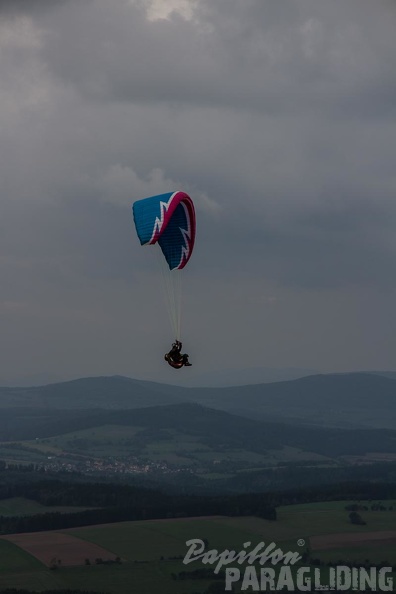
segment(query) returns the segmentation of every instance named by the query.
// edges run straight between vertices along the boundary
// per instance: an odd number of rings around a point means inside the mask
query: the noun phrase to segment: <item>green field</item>
[[[0,539],[0,580],[3,573],[12,572],[28,572],[42,569],[43,565],[31,555],[22,550],[16,545],[6,540]]]
[[[208,539],[210,548],[224,549],[229,548],[241,548],[244,542],[251,540],[260,541],[260,537],[249,529],[237,524],[224,524],[222,519],[212,519],[175,520],[155,521],[129,522],[107,526],[76,529],[70,530],[71,534],[99,545],[132,562],[160,560],[162,556],[168,558],[176,556],[184,556],[187,550],[186,541],[195,538]]]
[[[278,530],[283,531],[289,536],[300,538],[304,536],[311,536],[323,534],[349,532],[357,533],[387,530],[396,530],[396,504],[392,501],[387,502],[387,507],[392,506],[393,511],[363,511],[359,512],[367,525],[352,525],[348,518],[349,512],[345,510],[345,506],[350,505],[352,501],[342,501],[340,502],[331,502],[279,507],[277,510],[278,514]],[[360,505],[370,506],[372,502],[359,502]],[[281,538],[281,531],[278,536]]]
[[[137,521],[73,529],[67,532],[81,539],[95,543],[111,551],[123,560],[121,565],[94,565],[59,569],[52,572],[15,546],[0,540],[0,551],[3,561],[0,565],[0,587],[14,587],[56,591],[61,588],[95,589],[113,594],[130,594],[135,591],[141,594],[153,594],[159,591],[163,594],[181,594],[204,593],[212,580],[174,580],[171,575],[206,567],[199,561],[183,566],[182,559],[187,551],[186,541],[194,538],[207,539],[209,549],[217,548],[220,552],[226,549],[243,550],[243,543],[250,542],[249,551],[259,542],[274,543],[285,552],[294,551],[302,552],[309,546],[309,536],[339,533],[364,533],[382,530],[396,530],[396,511],[394,502],[386,502],[388,507],[393,504],[394,511],[360,512],[367,522],[366,526],[357,526],[350,523],[345,506],[352,502],[326,502],[322,503],[279,507],[277,521],[269,521],[253,517],[225,517],[194,519]],[[371,544],[340,548],[313,552],[312,556],[323,561],[368,560],[373,563],[385,560],[392,561],[396,556],[396,543],[386,547]],[[299,539],[305,540],[305,545],[298,544]],[[210,564],[207,568],[214,569]]]

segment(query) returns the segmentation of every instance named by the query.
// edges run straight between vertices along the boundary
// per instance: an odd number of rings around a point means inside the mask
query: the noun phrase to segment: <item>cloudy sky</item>
[[[216,368],[277,367],[313,368],[320,372],[396,368],[396,65],[396,4],[392,0],[28,0],[0,0],[0,253],[1,379],[4,383],[44,375],[54,379],[113,374],[175,381],[177,373],[203,374]],[[162,280],[152,248],[140,248],[134,229],[130,205],[139,198],[178,189],[186,190],[197,204],[197,247],[183,278],[183,340],[195,367],[177,372],[167,367],[162,357],[173,338],[163,301]]]

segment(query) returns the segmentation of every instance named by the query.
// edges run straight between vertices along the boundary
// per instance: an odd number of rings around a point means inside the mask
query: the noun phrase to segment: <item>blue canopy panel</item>
[[[172,192],[137,201],[133,205],[133,215],[137,233],[141,244],[146,245],[159,244],[170,269],[181,269],[186,265],[192,253],[195,240],[195,212],[193,203],[190,197],[182,191]]]

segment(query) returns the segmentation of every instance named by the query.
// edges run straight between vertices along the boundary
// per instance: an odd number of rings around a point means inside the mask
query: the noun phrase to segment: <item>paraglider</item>
[[[177,369],[181,368],[183,365],[188,366],[193,365],[189,361],[189,354],[181,354],[182,344],[180,341],[176,340],[172,345],[172,349],[167,353],[166,353],[164,357],[167,362],[173,367]]]
[[[160,261],[163,271],[169,313],[175,338],[172,348],[165,356],[165,360],[174,368],[178,369],[184,366],[191,366],[187,354],[181,354],[182,343],[180,341],[181,311],[181,280],[180,273],[189,261],[194,247],[196,226],[194,205],[190,197],[182,191],[177,191],[154,196],[136,201],[133,205],[133,215],[137,234],[141,245],[157,245],[160,249]]]

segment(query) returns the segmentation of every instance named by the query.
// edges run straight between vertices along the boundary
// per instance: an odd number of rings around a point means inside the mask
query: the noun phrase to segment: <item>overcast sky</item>
[[[217,367],[304,367],[324,372],[396,368],[396,38],[396,3],[387,0],[0,0],[0,251],[1,380],[17,382],[40,373],[56,379],[113,374],[175,381],[178,373],[199,375]],[[140,248],[135,232],[130,205],[139,198],[179,189],[189,192],[197,207],[197,246],[184,275],[183,340],[194,367],[177,372],[167,367],[162,355],[173,340],[153,248]]]

